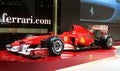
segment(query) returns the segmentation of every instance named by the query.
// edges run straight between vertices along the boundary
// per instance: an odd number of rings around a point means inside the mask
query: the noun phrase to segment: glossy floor
[[[83,64],[70,67],[58,70],[56,71],[120,71],[120,57],[116,56],[118,57],[114,57],[105,59],[92,62]]]
[[[87,63],[74,66],[62,69],[56,71],[120,71],[120,46],[116,46],[116,55],[113,57],[111,57],[99,60]]]
[[[65,51],[60,55],[62,56],[56,56],[54,57],[48,56],[44,58],[41,58],[33,60],[26,57],[24,57],[20,55],[16,55],[5,50],[4,51],[0,51],[0,71],[9,71],[7,70],[12,71],[52,71],[65,68],[67,67],[76,66],[74,65],[79,65],[90,62],[103,59],[106,58],[115,56],[116,52],[116,48],[113,48],[108,50],[102,49],[93,49],[89,50],[73,51]],[[73,71],[75,71],[74,69]]]

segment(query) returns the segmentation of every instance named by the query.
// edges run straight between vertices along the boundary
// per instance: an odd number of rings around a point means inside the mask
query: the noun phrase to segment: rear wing
[[[96,30],[101,30],[99,31],[103,34],[107,34],[108,32],[108,25],[90,25],[89,27],[91,32],[94,32]]]

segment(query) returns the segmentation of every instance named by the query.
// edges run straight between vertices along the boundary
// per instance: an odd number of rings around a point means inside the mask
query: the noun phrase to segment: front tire
[[[57,36],[53,36],[49,38],[48,38],[47,42],[47,46],[49,50],[49,54],[52,56],[56,56],[60,55],[64,48],[64,44],[61,38]]]

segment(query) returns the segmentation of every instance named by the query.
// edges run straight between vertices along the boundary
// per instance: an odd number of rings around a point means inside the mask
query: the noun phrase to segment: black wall
[[[61,32],[68,31],[71,29],[72,24],[79,24],[80,22],[79,18],[80,20],[80,0],[61,0]]]

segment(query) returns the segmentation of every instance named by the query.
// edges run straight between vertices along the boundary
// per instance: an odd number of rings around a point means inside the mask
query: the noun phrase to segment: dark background
[[[29,33],[29,32],[32,32],[32,31],[30,31],[26,33],[24,33],[24,31],[23,32],[14,32],[14,29],[24,29],[25,28],[25,29],[31,29],[32,28],[32,29],[48,29],[48,32],[51,32],[52,31],[52,26],[54,26],[52,25],[53,24],[53,21],[52,21],[53,20],[53,0],[0,0],[0,20],[3,18],[1,17],[3,13],[7,13],[8,14],[8,16],[11,16],[11,17],[24,17],[24,18],[27,18],[27,17],[33,16],[35,19],[50,19],[52,23],[51,23],[51,25],[47,25],[46,24],[44,25],[43,24],[41,25],[41,24],[35,24],[35,25],[34,24],[21,24],[21,23],[14,23],[13,25],[12,23],[8,23],[8,22],[7,23],[3,23],[0,21],[0,30],[1,30],[1,28],[7,29],[6,30],[10,31],[10,32],[3,32],[3,31],[0,31],[0,45],[1,45],[1,48],[4,48],[6,44],[9,44],[15,41],[16,40],[24,38],[27,34],[34,34],[34,35],[38,35],[38,34],[41,35],[41,33],[39,32],[39,33],[36,33],[36,31],[33,31],[33,32],[35,32],[35,33]],[[60,2],[59,2],[60,3]],[[59,9],[59,8],[58,8]],[[5,30],[4,30],[5,31]],[[41,30],[40,31],[41,31]]]
[[[79,17],[80,19],[80,0],[61,0],[61,32],[65,31],[69,31],[71,28],[72,24],[79,24],[80,22]]]

